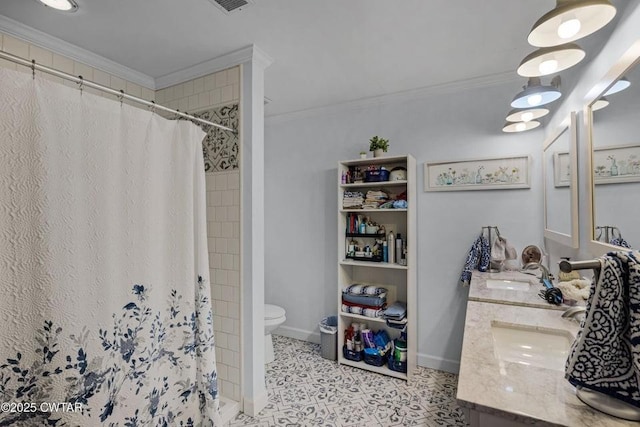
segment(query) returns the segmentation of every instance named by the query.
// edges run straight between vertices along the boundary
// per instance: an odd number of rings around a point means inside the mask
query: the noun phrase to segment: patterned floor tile
[[[331,427],[356,426],[379,427],[412,426],[467,426],[462,411],[455,402],[457,375],[423,368],[419,368],[410,383],[390,377],[347,366],[340,366],[335,362],[321,358],[319,345],[273,335],[276,360],[266,367],[266,383],[269,396],[267,406],[254,418],[240,414],[230,422],[229,427],[244,426],[264,427],[269,426],[314,426]]]

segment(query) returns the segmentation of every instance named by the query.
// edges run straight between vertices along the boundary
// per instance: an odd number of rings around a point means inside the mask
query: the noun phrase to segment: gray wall
[[[521,251],[525,245],[542,243],[542,204],[541,151],[543,132],[536,130],[519,134],[501,133],[502,118],[518,85],[512,81],[493,86],[427,95],[419,99],[386,98],[363,105],[338,106],[334,108],[267,118],[265,133],[266,285],[266,302],[283,306],[287,312],[287,320],[280,332],[293,337],[318,341],[317,323],[323,316],[337,313],[337,183],[337,161],[357,158],[359,151],[368,149],[368,139],[375,134],[391,139],[389,155],[411,153],[418,161],[418,310],[419,364],[456,372],[460,356],[468,290],[457,283],[469,247],[484,225],[498,225],[503,234]],[[532,158],[531,189],[519,190],[444,192],[423,192],[423,162],[493,157],[530,154]]]

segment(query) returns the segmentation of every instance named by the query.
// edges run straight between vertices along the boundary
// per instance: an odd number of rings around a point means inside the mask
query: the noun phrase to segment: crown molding
[[[523,79],[513,71],[507,71],[484,76],[439,84],[430,86],[387,94],[364,98],[352,101],[323,106],[271,115],[266,114],[265,119],[273,123],[310,117],[352,110],[359,110],[374,106],[405,102],[427,98],[433,96],[453,93],[485,87],[508,83],[518,82]]]
[[[229,53],[174,72],[158,77],[155,81],[157,90],[163,89],[172,86],[226,69],[251,61],[255,61],[264,68],[268,67],[274,60],[262,50],[255,45],[251,45]]]
[[[28,26],[4,16],[0,14],[0,32],[23,40],[29,43],[33,44],[87,65],[101,70],[110,74],[152,90],[156,90],[156,84],[153,78],[145,74],[127,67],[87,50]]]

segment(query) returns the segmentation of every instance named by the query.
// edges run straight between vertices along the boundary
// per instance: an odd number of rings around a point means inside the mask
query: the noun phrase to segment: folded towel
[[[585,319],[573,345],[565,367],[565,377],[573,385],[597,391],[640,408],[640,252],[636,251],[611,252],[600,258],[601,268],[599,276],[591,291],[587,305]]]
[[[379,287],[372,285],[353,284],[344,288],[342,292],[357,295],[373,295],[378,296],[384,293],[388,293],[386,288]]]
[[[377,296],[369,295],[355,295],[343,292],[343,297],[342,295],[343,302],[346,302],[365,306],[372,307],[381,307],[386,304],[386,293],[383,293]]]
[[[407,306],[405,302],[397,301],[392,304],[384,311],[383,315],[385,319],[393,319],[398,320],[402,319],[406,316],[407,310]]]
[[[366,317],[377,318],[381,318],[384,310],[383,308],[367,308],[362,306],[354,305],[348,305],[343,303],[341,307],[342,312],[361,315]]]

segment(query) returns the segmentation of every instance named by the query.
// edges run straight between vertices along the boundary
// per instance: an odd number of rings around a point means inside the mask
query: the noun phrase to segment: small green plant
[[[362,155],[366,155],[366,151],[362,151],[358,154]]]
[[[374,151],[378,149],[382,149],[384,151],[382,152],[387,152],[389,146],[388,142],[390,141],[387,139],[381,138],[377,136],[375,136],[370,139],[370,151]]]

